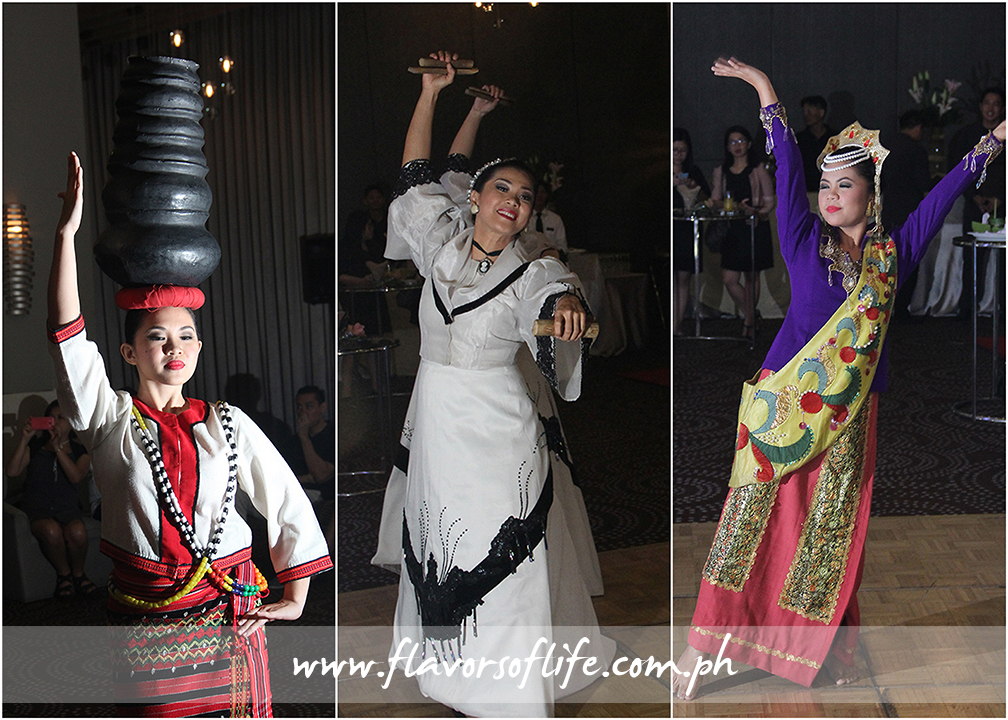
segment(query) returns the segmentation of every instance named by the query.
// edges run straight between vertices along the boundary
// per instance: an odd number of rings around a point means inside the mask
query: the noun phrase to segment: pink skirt
[[[861,581],[875,462],[878,395],[872,392],[867,403],[832,446],[797,471],[779,480],[730,489],[704,572],[688,641],[694,648],[761,669],[809,687],[831,650],[845,664],[852,665],[860,619],[856,593]]]

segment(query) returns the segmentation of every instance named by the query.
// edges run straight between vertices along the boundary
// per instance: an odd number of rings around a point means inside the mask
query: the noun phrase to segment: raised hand
[[[500,98],[505,94],[503,90],[494,85],[485,85],[481,88],[493,96],[493,100],[488,100],[480,98],[475,99],[472,107],[472,111],[481,115],[485,115],[497,107]]]
[[[426,90],[430,90],[438,92],[452,83],[456,73],[451,61],[458,59],[458,54],[444,51],[439,51],[436,53],[430,53],[429,57],[434,59],[448,62],[447,69],[447,75],[442,75],[430,73],[426,73],[422,75],[422,87]]]
[[[35,430],[31,427],[31,418],[26,419],[22,428],[21,443],[26,446],[30,440],[41,435],[41,431]]]
[[[81,222],[83,203],[83,173],[78,156],[73,152],[68,156],[67,189],[57,195],[63,199],[63,206],[57,230],[59,234],[68,232],[72,235],[76,234]]]
[[[720,57],[714,63],[711,68],[715,75],[721,77],[732,77],[742,79],[756,89],[759,94],[761,106],[766,106],[777,102],[777,96],[767,75],[759,69],[741,62],[735,56],[728,59]]]

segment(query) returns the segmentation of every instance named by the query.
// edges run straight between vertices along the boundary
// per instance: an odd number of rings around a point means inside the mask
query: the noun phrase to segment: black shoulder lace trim
[[[461,153],[455,153],[448,156],[445,162],[444,168],[444,172],[450,171],[468,174],[471,174],[471,166],[469,157]]]
[[[543,375],[553,388],[559,392],[558,380],[556,374],[556,339],[552,336],[537,336],[536,341],[537,348],[536,357],[536,363]],[[575,295],[581,303],[587,314],[592,315],[591,310],[581,291],[575,286],[568,286],[567,290],[548,296],[544,302],[539,314],[539,319],[552,319],[555,313],[556,304],[562,296],[569,294]],[[582,363],[586,361],[593,340],[588,338],[581,338],[581,357]]]
[[[491,542],[488,554],[474,569],[465,571],[456,566],[440,571],[433,552],[429,553],[426,562],[426,572],[414,552],[404,510],[402,537],[405,569],[413,587],[426,639],[437,642],[442,656],[459,657],[465,640],[465,622],[470,614],[473,618],[473,634],[476,635],[476,608],[483,603],[483,598],[506,578],[517,571],[518,566],[527,558],[534,562],[533,551],[544,539],[548,514],[553,500],[553,474],[550,466],[543,488],[535,505],[525,518],[521,519],[511,516],[504,522]]]
[[[424,158],[420,158],[409,162],[401,168],[400,174],[396,185],[393,192],[393,200],[398,197],[404,194],[413,187],[423,184],[434,182],[434,177],[430,160]]]

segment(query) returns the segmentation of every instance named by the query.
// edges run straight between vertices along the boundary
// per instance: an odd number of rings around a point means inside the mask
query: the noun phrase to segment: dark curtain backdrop
[[[257,5],[182,26],[187,39],[181,48],[169,47],[167,31],[156,31],[140,39],[83,49],[83,78],[89,140],[85,221],[93,223],[96,237],[107,225],[99,196],[108,176],[105,165],[110,154],[119,81],[129,55],[174,55],[198,61],[203,82],[221,78],[218,57],[227,54],[234,62],[234,95],[218,94],[208,105],[217,110],[214,118],[204,115],[205,145],[213,202],[207,227],[221,245],[222,261],[202,287],[208,300],[198,315],[203,347],[198,369],[185,392],[209,400],[223,398],[226,379],[235,372],[251,373],[263,382],[262,406],[294,427],[294,392],[302,385],[317,384],[331,397],[335,386],[335,332],[332,306],[303,303],[299,238],[304,235],[335,232],[335,191],[334,4]],[[100,344],[113,386],[133,388],[136,372],[119,356],[124,313],[113,304],[118,287],[93,264],[98,318],[88,322],[90,335]],[[86,267],[88,253],[81,252],[82,267]]]
[[[967,83],[976,71],[984,84],[1005,84],[1005,3],[813,4],[809,3],[709,4],[676,2],[672,7],[674,125],[686,128],[691,133],[696,161],[709,177],[714,166],[723,161],[723,132],[732,124],[742,124],[756,137],[762,135],[756,92],[742,81],[715,77],[709,69],[717,56],[734,56],[767,72],[796,132],[804,128],[799,100],[806,95],[822,95],[829,103],[827,122],[837,131],[856,119],[864,126],[895,132],[899,115],[915,105],[908,92],[915,74],[927,70],[940,91],[946,77],[965,82],[956,96],[970,99],[966,122],[976,119],[974,98]],[[946,132],[946,140],[954,134],[955,127]]]
[[[434,126],[432,154],[436,163],[443,159],[473,100],[462,92],[469,85],[498,84],[518,100],[514,107],[500,107],[483,121],[473,158],[478,165],[501,155],[561,162],[564,185],[553,198],[572,246],[632,252],[642,245],[668,244],[670,75],[669,4],[618,3],[543,3],[534,9],[527,3],[494,3],[495,13],[486,13],[470,2],[449,4],[341,3],[338,8],[339,46],[339,208],[341,228],[350,212],[360,207],[363,187],[378,179],[393,185],[398,175],[406,132],[420,89],[420,78],[406,69],[434,50],[448,49],[475,60],[480,71],[476,76],[462,77],[440,95]]]

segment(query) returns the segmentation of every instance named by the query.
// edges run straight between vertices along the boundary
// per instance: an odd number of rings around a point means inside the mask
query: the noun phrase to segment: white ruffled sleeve
[[[267,521],[271,559],[279,579],[282,583],[316,574],[332,566],[326,541],[307,496],[290,467],[264,433],[246,414],[236,407],[228,406],[234,422],[238,462],[238,482],[248,494],[254,506]]]
[[[540,371],[564,400],[573,401],[579,397],[583,362],[587,357],[592,340],[583,337],[580,341],[565,342],[551,336],[537,337],[532,334],[534,321],[538,319],[552,319],[559,299],[566,294],[575,294],[587,312],[591,314],[578,277],[557,259],[546,257],[532,261],[517,283],[516,291],[519,301],[517,312],[518,327],[523,339],[530,349]]]
[[[396,189],[396,196],[389,207],[387,239],[385,257],[391,260],[411,259],[423,277],[428,277],[434,257],[442,246],[466,228],[469,221],[467,205],[464,209],[457,202],[462,195],[462,187],[464,183],[466,199],[468,192],[468,178],[466,174],[449,170],[442,177],[441,183],[434,181],[429,160],[420,159],[412,161],[403,167]]]
[[[132,398],[127,392],[115,392],[109,382],[103,360],[96,344],[86,338],[83,318],[79,317],[75,322],[49,333],[49,350],[54,362],[57,396],[62,413],[85,446],[92,452],[104,440],[120,418],[131,410]]]

